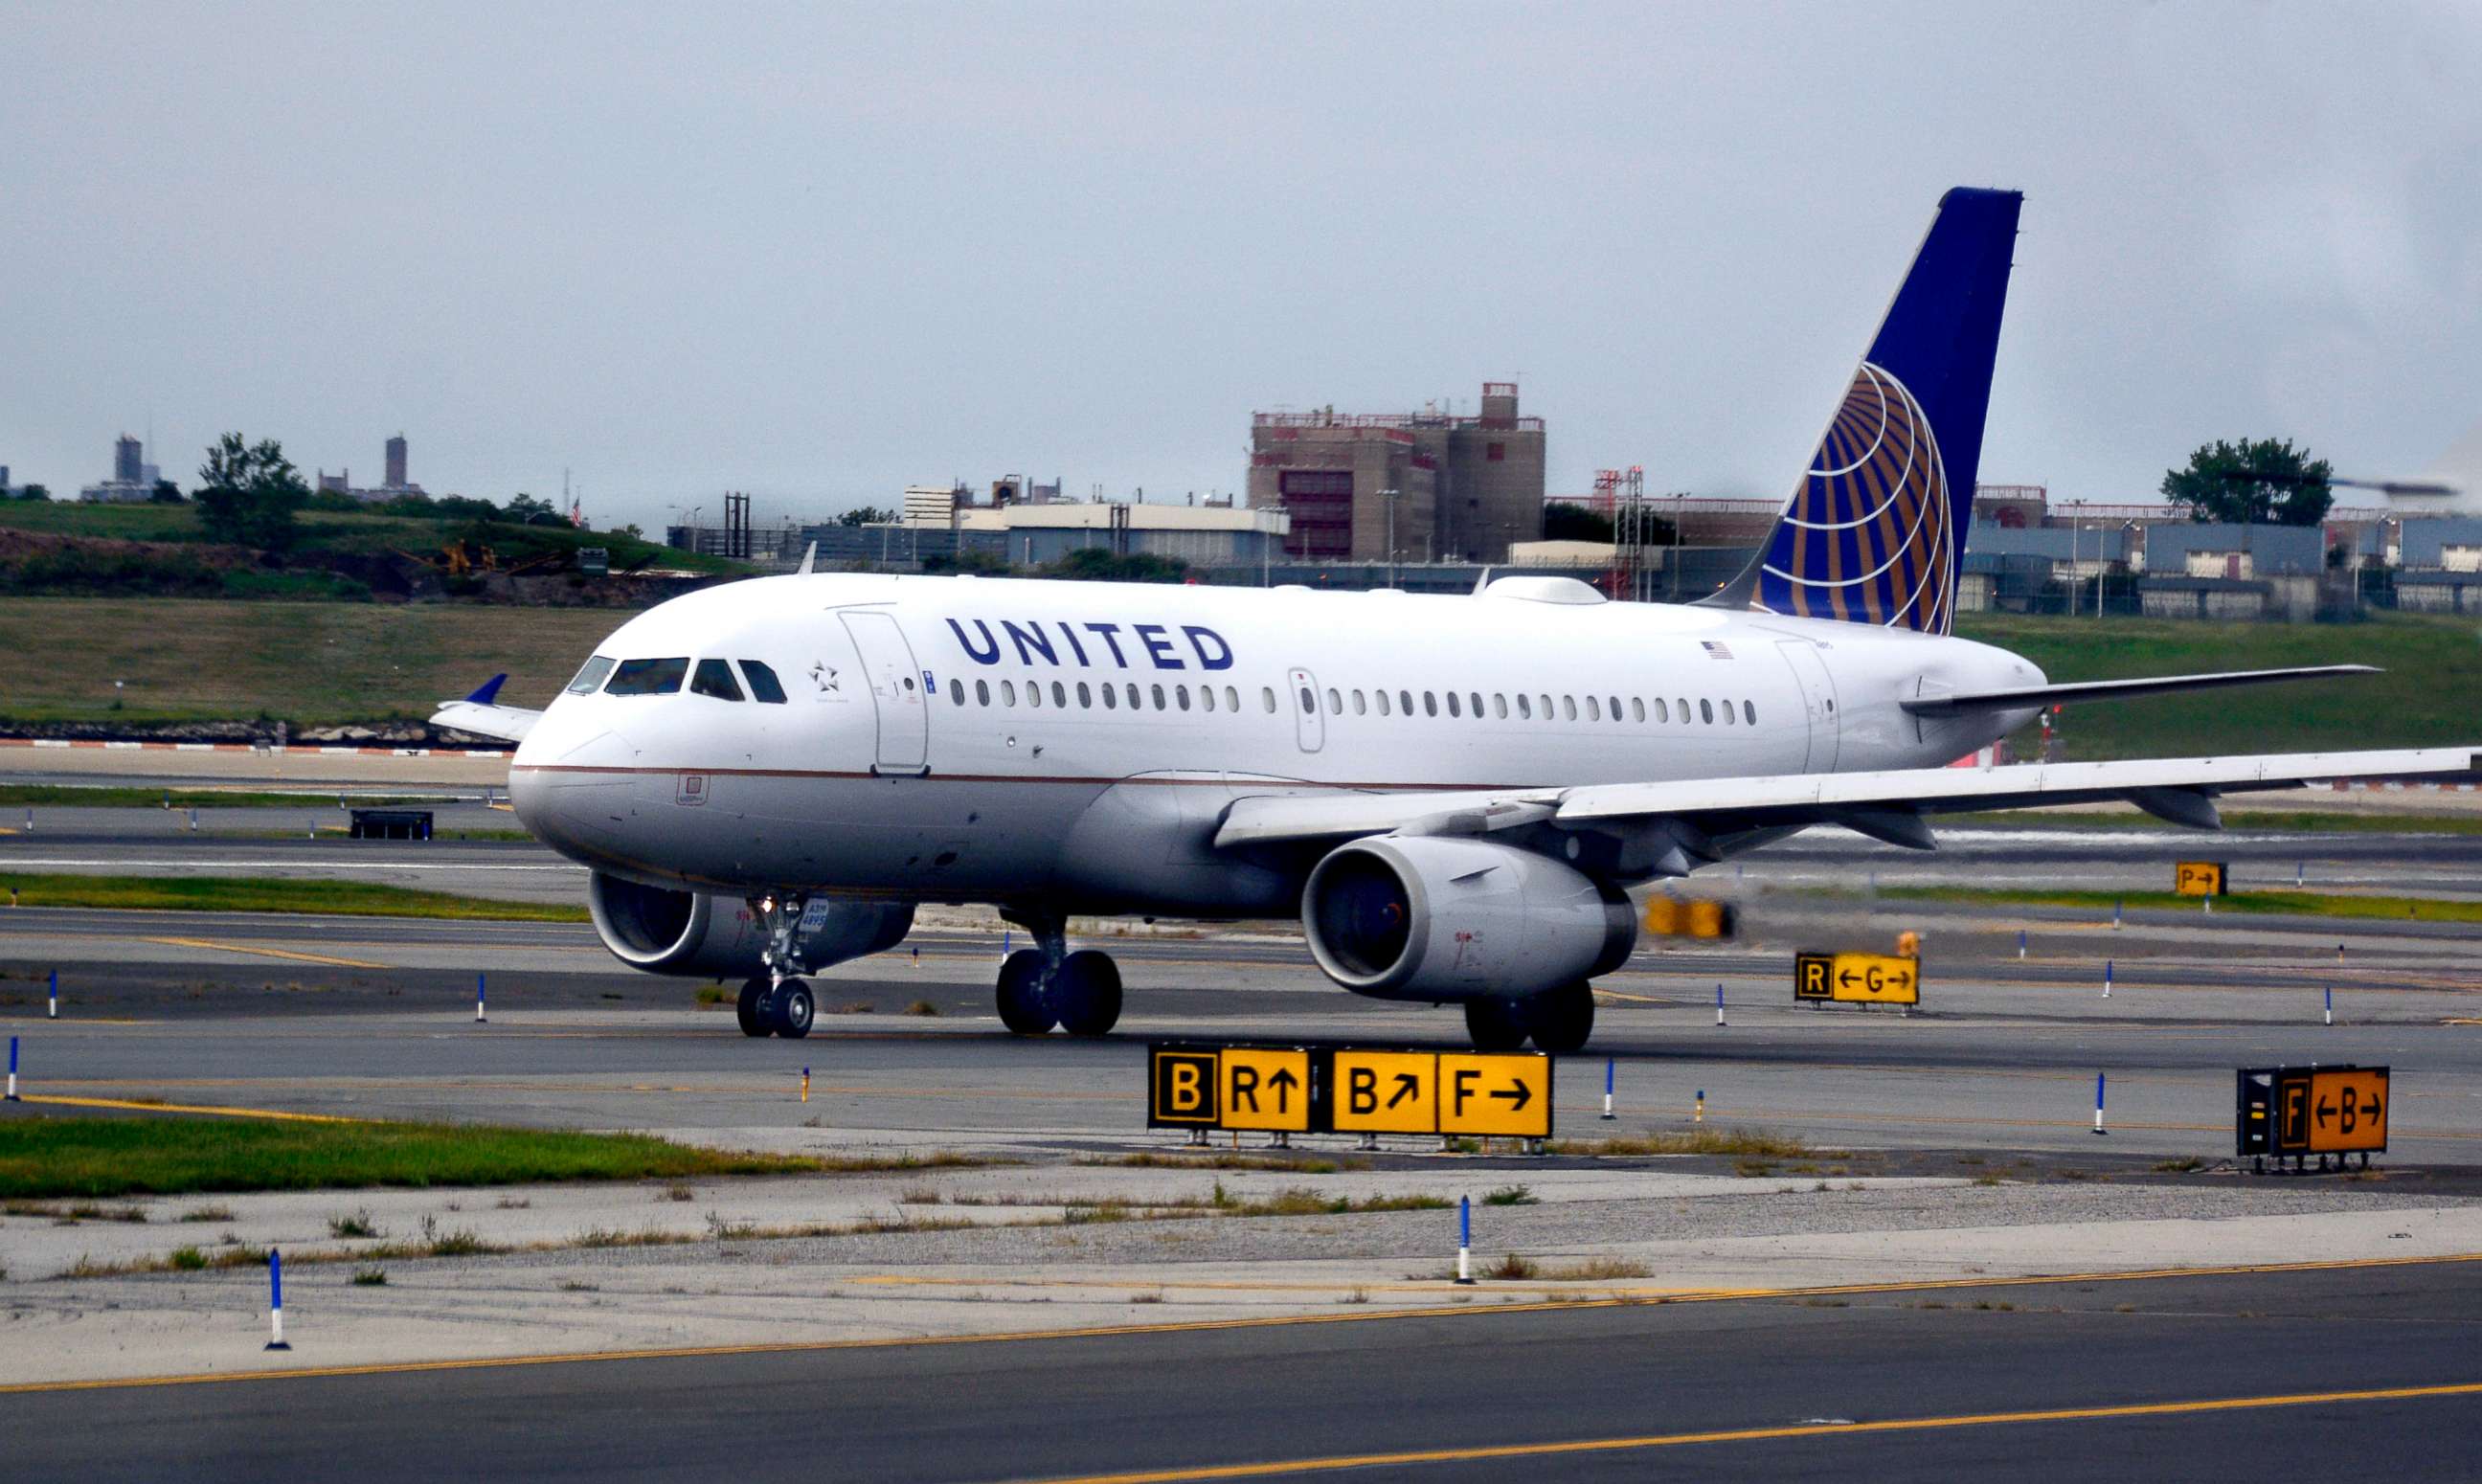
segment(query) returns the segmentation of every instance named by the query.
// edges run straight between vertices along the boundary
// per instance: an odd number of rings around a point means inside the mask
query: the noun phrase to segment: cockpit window
[[[735,702],[741,702],[744,698],[727,663],[721,658],[705,658],[699,661],[691,681],[691,689],[696,694]]]
[[[685,657],[632,659],[620,662],[605,688],[605,694],[617,696],[669,695],[678,692],[689,668],[689,660]]]
[[[787,696],[777,676],[769,666],[755,660],[744,659],[739,662],[753,698],[761,702],[780,704],[787,703]]]
[[[590,658],[567,688],[568,694],[591,694],[599,688],[615,665],[615,661],[607,656],[596,655]]]

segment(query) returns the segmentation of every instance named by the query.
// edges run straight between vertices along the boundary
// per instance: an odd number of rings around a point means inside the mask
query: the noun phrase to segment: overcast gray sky
[[[2350,471],[2400,476],[2431,464],[2482,411],[2482,7],[2436,5],[35,5],[0,0],[0,463],[63,493],[107,473],[111,437],[153,425],[158,461],[185,485],[219,431],[280,437],[294,461],[376,482],[385,435],[409,435],[415,478],[436,491],[556,493],[566,464],[607,524],[751,490],[760,520],[891,499],[904,483],[1020,471],[1163,498],[1240,485],[1253,409],[1400,410],[1514,377],[1548,426],[1553,491],[1584,490],[1597,466],[1644,464],[1650,489],[1777,495],[1789,486],[1945,186],[1970,182],[2028,194],[1981,476],[2096,500],[2149,498],[2164,467],[2211,436],[2292,436]]]

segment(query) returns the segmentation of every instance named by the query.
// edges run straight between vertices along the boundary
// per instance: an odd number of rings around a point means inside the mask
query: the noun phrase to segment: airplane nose
[[[530,834],[566,855],[590,861],[614,860],[619,834],[630,820],[634,806],[636,751],[620,732],[599,724],[579,726],[548,713],[522,742],[511,760],[510,800],[520,823]]]

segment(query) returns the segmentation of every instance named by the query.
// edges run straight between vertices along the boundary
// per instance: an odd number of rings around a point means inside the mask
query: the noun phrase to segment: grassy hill
[[[444,698],[462,695],[496,672],[510,673],[504,699],[519,706],[546,704],[601,638],[630,616],[608,609],[525,609],[432,603],[404,605],[209,599],[0,597],[0,721],[16,724],[72,721],[131,725],[268,716],[303,726],[424,717]]]
[[[0,723],[113,722],[124,725],[273,717],[301,726],[416,718],[500,670],[512,675],[506,697],[520,706],[545,703],[602,637],[629,616],[620,610],[165,598],[0,597]],[[2375,663],[2389,672],[2379,676],[2072,707],[2063,721],[2070,757],[2080,758],[2456,743],[2482,739],[2482,625],[2471,620],[2391,614],[2350,625],[2240,624],[1967,615],[1961,633],[2023,653],[2059,680],[2345,662]]]
[[[2482,740],[2482,624],[2469,618],[2387,613],[2349,624],[2216,623],[2158,620],[2035,618],[2007,615],[1961,615],[1959,634],[2024,654],[2056,681],[2365,662],[2386,670],[2379,676],[2072,706],[2060,720],[2070,759],[2456,744]],[[2018,745],[2030,751],[2038,731],[2030,728]]]

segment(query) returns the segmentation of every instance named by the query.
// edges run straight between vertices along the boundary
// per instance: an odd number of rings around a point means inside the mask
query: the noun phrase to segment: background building
[[[152,498],[158,475],[157,467],[145,461],[144,446],[139,439],[123,433],[115,441],[112,478],[82,488],[79,495],[80,501],[105,503],[142,503]]]
[[[1496,562],[1505,560],[1512,543],[1540,537],[1545,488],[1545,432],[1543,418],[1519,416],[1517,383],[1485,383],[1477,414],[1460,415],[1432,407],[1407,413],[1339,414],[1331,408],[1305,413],[1254,412],[1247,500],[1252,509],[1281,509],[1290,518],[1287,553],[1307,560]]]

